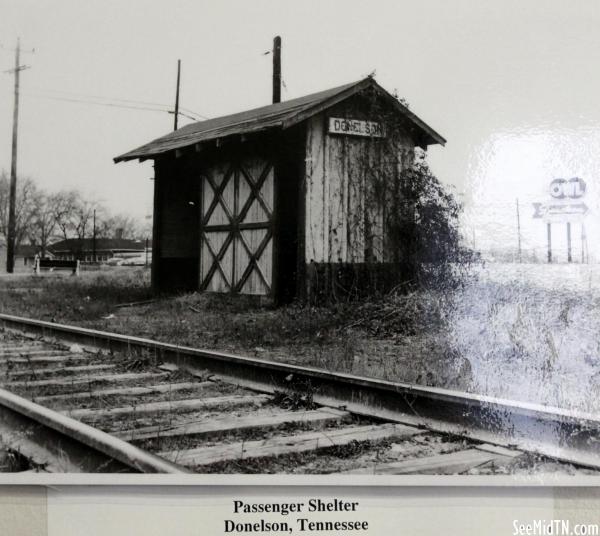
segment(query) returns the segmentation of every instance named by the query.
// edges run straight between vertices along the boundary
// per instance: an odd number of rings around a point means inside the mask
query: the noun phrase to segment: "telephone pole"
[[[13,273],[14,269],[14,262],[16,235],[16,197],[17,175],[17,152],[18,130],[19,90],[19,83],[20,71],[30,68],[24,65],[20,65],[20,39],[17,39],[17,45],[15,51],[15,68],[5,72],[14,74],[14,98],[13,121],[11,169],[9,197],[9,211],[7,241],[7,254],[6,269],[8,273]]]
[[[568,263],[572,263],[572,252],[571,231],[571,223],[567,221],[566,225],[567,229],[567,253]]]
[[[93,212],[93,239],[92,243],[93,247],[93,261],[95,264],[97,260],[96,245],[96,209],[94,209]]]
[[[273,43],[273,57],[272,94],[272,102],[277,103],[281,102],[281,36],[275,36]]]
[[[174,130],[176,131],[178,128],[179,106],[180,79],[180,73],[181,61],[182,60],[178,59],[177,66],[177,76],[176,91],[176,95],[174,115]]]
[[[521,238],[520,217],[519,204],[519,200],[520,199],[516,198],[516,207],[517,227],[518,249],[518,255],[519,263],[522,263],[522,257]]]
[[[587,240],[585,228],[583,221],[582,220],[581,227],[581,261],[582,265],[586,261],[586,257],[585,253],[587,246]],[[589,264],[589,254],[588,252],[587,261]]]

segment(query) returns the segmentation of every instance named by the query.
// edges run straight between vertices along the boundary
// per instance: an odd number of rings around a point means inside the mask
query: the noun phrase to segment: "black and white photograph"
[[[287,482],[409,482],[411,477],[469,478],[472,483],[595,482],[600,473],[600,6],[594,1],[456,2],[152,1],[0,0],[0,481],[34,483],[77,474],[110,474],[114,483],[131,474],[178,475],[202,485],[207,479],[285,476]]]

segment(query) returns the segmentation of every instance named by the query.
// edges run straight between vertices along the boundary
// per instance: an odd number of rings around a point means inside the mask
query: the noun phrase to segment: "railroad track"
[[[464,474],[506,474],[542,471],[600,474],[600,420],[592,415],[438,389],[371,379],[173,345],[138,338],[0,314],[0,447],[5,471],[88,472],[239,473]]]

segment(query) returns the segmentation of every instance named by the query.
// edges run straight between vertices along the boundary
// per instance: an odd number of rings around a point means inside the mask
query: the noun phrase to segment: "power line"
[[[143,109],[144,106],[149,107],[154,110],[168,111],[172,110],[172,106],[167,104],[150,101],[137,100],[86,94],[82,93],[47,88],[33,87],[34,92],[28,93],[27,96],[32,96],[41,97],[53,100],[64,100],[68,103],[70,98],[73,102],[84,102],[94,104],[103,104],[108,103],[116,105],[124,104],[141,105],[137,108]],[[185,111],[191,119],[197,120],[204,119],[209,119],[209,117],[182,106],[180,106],[180,110]],[[99,103],[98,101],[105,101]],[[52,95],[53,93],[58,95]]]
[[[99,96],[69,91],[52,89],[47,88],[33,87],[32,89],[39,92],[54,93],[60,93],[86,99],[92,99],[110,101],[120,103],[135,104],[151,106],[156,106],[171,109],[171,106],[167,104],[150,101],[145,101],[112,97]],[[207,118],[207,117],[193,111],[193,110],[180,106],[180,109],[185,111],[198,117]]]
[[[149,106],[121,104],[113,102],[102,102],[86,99],[77,99],[73,98],[47,95],[31,93],[22,93],[23,96],[66,102],[82,104],[88,104],[109,107],[147,111],[151,111],[165,113],[165,112],[172,113],[167,107],[163,108],[153,107]],[[195,112],[190,112],[190,114],[195,114],[195,116],[179,113],[184,116],[197,122],[201,118],[206,119],[208,117],[193,113]]]
[[[23,95],[44,98],[51,100],[88,104],[94,104],[129,109],[135,109],[149,111],[159,111],[173,113],[171,105],[157,102],[113,97],[107,97],[51,88],[34,87],[31,88],[39,93],[38,94],[28,93],[22,93]],[[197,121],[202,119],[207,120],[211,118],[186,107],[179,106],[180,114],[190,119]],[[79,99],[71,99],[67,97],[47,95],[43,93],[54,93],[70,95]],[[282,86],[288,94],[290,90],[282,79]],[[241,62],[236,62],[235,65],[248,65],[248,60]],[[267,55],[273,52],[269,50],[260,55]],[[0,44],[0,49],[6,48]],[[138,106],[125,106],[129,104]],[[99,100],[108,102],[96,102]],[[181,113],[182,111],[187,113],[188,115]],[[120,103],[124,103],[121,107]]]
[[[29,97],[42,98],[52,100],[75,103],[88,104],[130,109],[136,109],[148,111],[155,111],[166,112],[170,110],[166,109],[146,106],[138,106],[106,102],[102,102],[85,99],[78,99],[66,97],[54,96],[25,92],[21,94]]]

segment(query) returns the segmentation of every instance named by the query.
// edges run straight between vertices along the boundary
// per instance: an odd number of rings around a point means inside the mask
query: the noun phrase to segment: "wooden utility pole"
[[[586,257],[585,252],[587,240],[586,237],[585,227],[583,222],[582,220],[581,227],[581,261],[582,265],[586,260]],[[589,262],[589,257],[587,260],[588,264]]]
[[[97,260],[96,247],[96,209],[94,209],[93,212],[93,236],[92,243],[93,249],[93,260],[94,264]]]
[[[7,241],[7,252],[6,269],[8,273],[13,273],[14,269],[14,259],[16,243],[16,197],[17,175],[17,152],[18,130],[19,92],[19,72],[29,67],[20,65],[20,41],[18,38],[15,53],[15,68],[6,72],[14,73],[14,98],[13,121],[11,169],[10,181],[8,226]]]
[[[277,103],[281,102],[281,36],[275,36],[273,43],[273,65],[272,88],[272,102]]]
[[[566,225],[567,229],[567,258],[569,263],[573,262],[572,261],[572,252],[571,231],[571,223],[567,221]]]
[[[177,66],[177,72],[176,95],[175,105],[174,118],[174,130],[178,129],[179,106],[180,79],[180,73],[181,61],[182,60],[178,59]]]
[[[517,227],[518,249],[518,255],[519,263],[522,263],[522,257],[521,238],[520,217],[519,205],[519,201],[517,197],[516,201],[516,205]]]
[[[547,224],[547,259],[548,263],[552,263],[552,253],[551,232],[551,224],[549,221]]]

